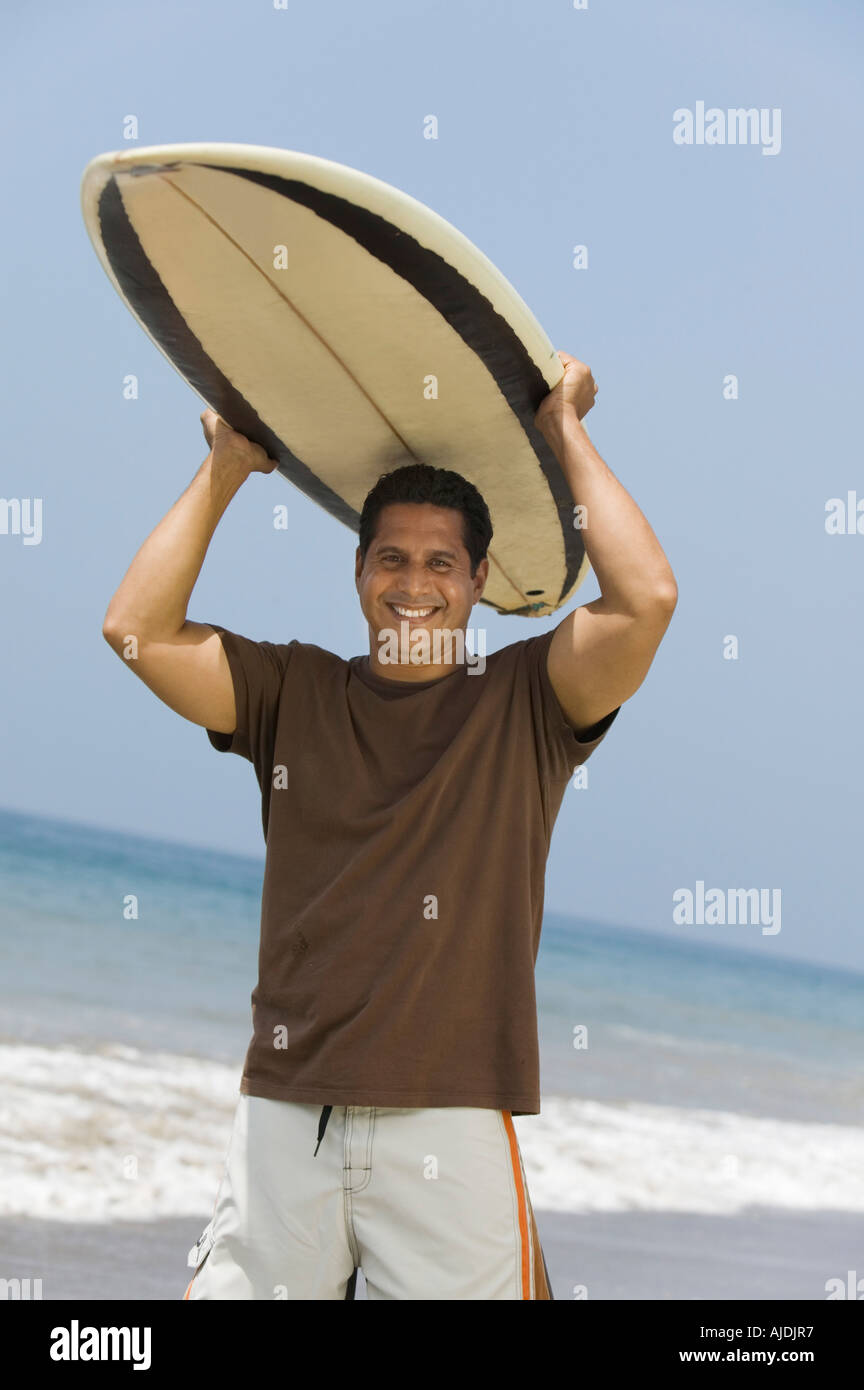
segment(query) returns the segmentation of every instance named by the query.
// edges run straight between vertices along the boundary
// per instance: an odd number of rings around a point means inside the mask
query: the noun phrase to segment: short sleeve
[[[534,713],[535,731],[539,754],[550,775],[568,778],[576,767],[584,763],[602,741],[618,714],[620,706],[611,711],[586,732],[590,737],[579,739],[568,722],[549,678],[547,660],[549,648],[555,629],[526,641],[526,655]]]
[[[219,752],[233,752],[252,761],[260,782],[262,770],[272,768],[275,734],[279,705],[286,668],[297,646],[296,642],[277,644],[264,641],[257,642],[225,629],[218,624],[210,624],[219,635],[228,663],[233,683],[236,711],[236,725],[232,735],[206,729],[207,735],[213,747]]]

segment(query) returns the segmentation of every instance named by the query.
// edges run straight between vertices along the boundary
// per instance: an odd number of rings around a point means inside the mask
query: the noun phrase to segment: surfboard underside
[[[309,155],[249,146],[165,146],[101,156],[87,165],[82,186],[82,206],[90,237],[114,286],[157,346],[205,402],[278,461],[279,472],[355,532],[364,498],[381,474],[407,463],[420,462],[455,470],[477,485],[489,507],[494,530],[484,602],[504,613],[543,616],[567,601],[586,575],[587,563],[569,489],[557,459],[532,423],[537,407],[563,370],[551,344],[510,284],[462,234],[411,197],[354,170]]]

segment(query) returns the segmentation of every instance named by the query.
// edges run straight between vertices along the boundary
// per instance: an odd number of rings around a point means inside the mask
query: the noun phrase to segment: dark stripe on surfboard
[[[560,594],[549,602],[559,603],[575,582],[584,557],[584,546],[578,531],[573,525],[573,498],[555,454],[533,423],[536,411],[549,389],[541,372],[513,328],[482,293],[443,258],[384,217],[350,201],[302,182],[258,171],[203,163],[202,167],[232,173],[305,206],[347,234],[406,281],[436,309],[486,367],[528,437],[553,498],[561,524],[566,573]],[[531,606],[510,612],[529,613],[535,609]]]
[[[142,246],[127,213],[115,178],[109,178],[99,198],[99,220],[104,249],[124,296],[168,356],[194,388],[235,429],[264,448],[268,455],[278,461],[279,471],[307,495],[356,532],[359,527],[359,513],[329,487],[287,447],[211,359],[182,316]]]

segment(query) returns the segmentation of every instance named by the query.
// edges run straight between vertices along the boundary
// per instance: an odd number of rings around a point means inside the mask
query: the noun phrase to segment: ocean
[[[210,1212],[218,1188],[250,1025],[249,997],[256,978],[262,860],[249,858],[0,810],[0,1215],[67,1221],[137,1221]],[[720,948],[683,935],[681,941],[645,931],[572,919],[548,912],[536,973],[540,1022],[542,1114],[515,1119],[535,1208],[576,1212],[655,1211],[741,1213],[755,1206],[864,1212],[864,975]]]

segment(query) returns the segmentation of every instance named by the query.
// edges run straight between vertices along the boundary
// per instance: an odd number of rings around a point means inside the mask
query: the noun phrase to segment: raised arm
[[[109,605],[102,630],[110,646],[164,703],[190,721],[218,732],[233,733],[236,721],[233,682],[220,638],[210,625],[187,621],[186,610],[212,536],[228,504],[251,472],[271,472],[276,466],[262,448],[231,429],[213,410],[205,410],[200,417],[210,451],[192,482],[140,548]]]
[[[583,541],[601,590],[601,597],[572,611],[557,627],[548,651],[549,678],[566,715],[579,737],[636,692],[645,677],[677,603],[677,585],[667,558],[641,510],[595,450],[580,420],[593,405],[597,388],[588,366],[562,351],[566,375],[541,404],[535,420],[565,472],[575,503],[584,508]]]

